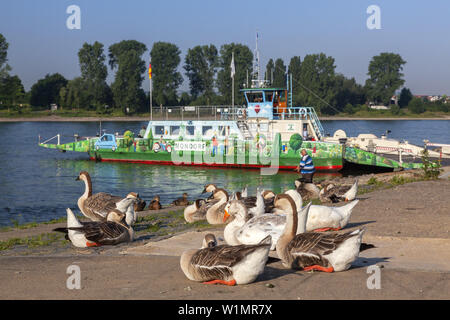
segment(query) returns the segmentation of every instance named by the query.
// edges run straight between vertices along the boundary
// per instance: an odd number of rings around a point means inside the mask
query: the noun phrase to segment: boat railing
[[[45,144],[56,138],[57,138],[57,145],[60,145],[60,139],[61,135],[59,134],[57,134],[57,135],[42,142],[41,141],[41,137],[39,134],[39,144]]]
[[[319,140],[324,137],[324,130],[318,117],[313,107],[290,107],[286,109],[286,112],[279,113],[274,113],[274,119],[278,119],[285,120],[287,119],[292,120],[309,120]]]
[[[243,114],[242,110],[246,107],[241,106],[221,105],[214,105],[210,106],[168,106],[154,107],[152,113],[152,119],[155,120],[227,120],[237,120],[243,118]]]

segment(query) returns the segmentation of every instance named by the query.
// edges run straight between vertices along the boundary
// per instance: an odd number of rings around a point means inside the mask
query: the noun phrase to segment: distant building
[[[56,111],[58,108],[57,104],[51,104],[50,107],[51,112],[52,111]]]

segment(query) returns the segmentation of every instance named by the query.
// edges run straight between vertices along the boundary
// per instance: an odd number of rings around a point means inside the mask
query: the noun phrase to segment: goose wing
[[[106,218],[107,214],[116,208],[116,203],[124,199],[123,198],[102,192],[90,196],[86,199],[84,203],[84,207],[92,212],[94,214]]]
[[[232,276],[232,267],[245,259],[245,257],[262,247],[269,245],[267,244],[259,244],[255,245],[242,245],[232,246],[224,245],[205,248],[198,251],[191,257],[191,264],[202,277],[204,279],[224,279]]]
[[[308,266],[317,264],[323,266],[329,264],[324,256],[330,254],[334,251],[346,240],[356,235],[351,232],[340,234],[334,233],[324,233],[306,232],[308,233],[298,234],[294,238],[288,245],[287,250],[294,258],[300,267]]]
[[[81,227],[72,227],[67,229],[80,231],[84,233],[85,237],[89,240],[97,243],[106,245],[111,244],[115,244],[126,238],[128,231],[125,227],[117,223],[111,222],[89,222],[91,223],[86,223]]]

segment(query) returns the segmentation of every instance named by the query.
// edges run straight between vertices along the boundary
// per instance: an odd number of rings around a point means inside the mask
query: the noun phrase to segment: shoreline
[[[101,121],[106,122],[110,121],[111,122],[119,121],[126,122],[130,122],[149,121],[148,116],[116,117],[72,117],[50,116],[43,116],[41,117],[28,117],[6,118],[0,118],[0,122],[96,122]],[[342,121],[361,120],[365,121],[370,120],[382,121],[405,120],[450,120],[450,114],[449,116],[439,117],[416,118],[412,117],[365,117],[359,117],[361,118],[353,117],[321,117],[320,120],[325,121],[329,121],[333,120]],[[182,119],[174,118],[168,120],[178,121]],[[154,119],[159,121],[164,119]],[[211,120],[209,119],[203,119],[206,120]]]

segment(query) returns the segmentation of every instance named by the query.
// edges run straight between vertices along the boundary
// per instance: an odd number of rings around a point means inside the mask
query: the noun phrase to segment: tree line
[[[231,57],[234,52],[235,74],[235,100],[237,104],[244,104],[244,96],[238,93],[252,77],[253,54],[248,46],[236,43],[224,44],[219,49],[213,45],[199,45],[189,49],[186,54],[182,68],[189,83],[189,92],[178,93],[183,80],[182,74],[178,71],[181,61],[181,51],[175,44],[164,42],[155,42],[151,48],[149,57],[144,57],[148,50],[146,44],[133,40],[126,40],[113,44],[106,50],[103,44],[97,41],[92,44],[84,43],[77,53],[81,76],[68,80],[58,73],[47,75],[33,84],[29,92],[25,92],[19,76],[10,76],[11,67],[7,64],[7,55],[8,43],[0,33],[0,108],[12,107],[20,103],[29,103],[34,110],[47,109],[53,102],[63,109],[96,110],[99,114],[119,109],[124,113],[132,113],[148,112],[149,92],[142,90],[142,82],[147,73],[149,59],[152,65],[153,106],[198,105],[220,105],[231,104],[232,87],[231,72]],[[294,106],[313,106],[319,114],[353,113],[366,108],[368,103],[389,105],[392,96],[405,83],[402,72],[405,62],[399,54],[391,53],[382,53],[372,58],[367,71],[368,78],[364,85],[358,84],[354,78],[348,78],[336,72],[335,58],[322,53],[305,55],[302,60],[300,56],[292,56],[287,67],[281,58],[269,60],[264,70],[264,77],[272,87],[286,87],[286,76],[292,73],[293,101]],[[392,113],[399,113],[401,108],[407,108],[416,113],[421,113],[427,110],[448,112],[447,104],[439,103],[431,104],[413,97],[409,89],[403,87],[398,105],[391,107]],[[115,74],[113,82],[109,85],[106,81],[108,70],[108,65]]]

